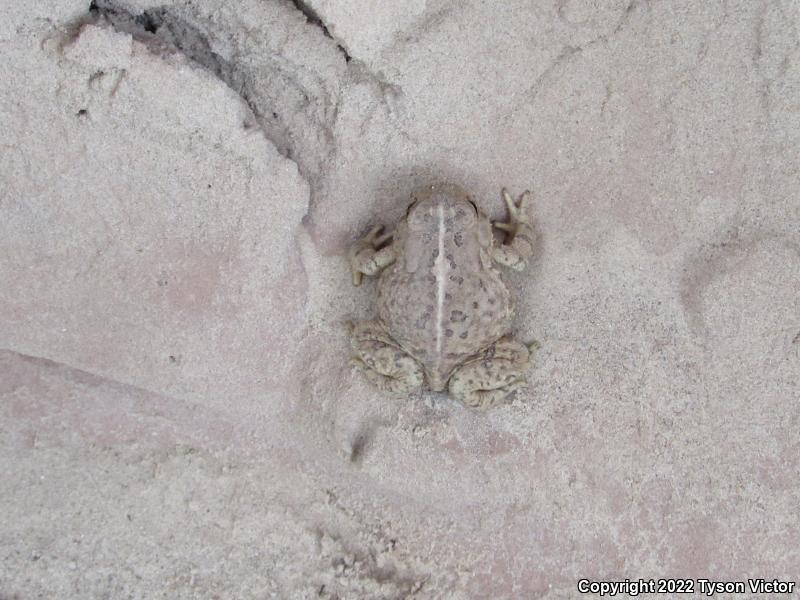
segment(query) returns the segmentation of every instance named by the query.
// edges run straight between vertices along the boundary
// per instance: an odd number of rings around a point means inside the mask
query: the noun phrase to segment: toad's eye
[[[475,204],[470,199],[469,204],[465,202],[460,202],[454,212],[455,220],[459,222],[461,227],[469,227],[476,222],[478,212]]]
[[[409,228],[418,230],[429,227],[434,217],[426,207],[416,204],[412,206],[407,215],[407,221]]]

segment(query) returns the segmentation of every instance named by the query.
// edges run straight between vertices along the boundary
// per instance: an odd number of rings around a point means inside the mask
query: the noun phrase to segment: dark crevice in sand
[[[232,56],[223,56],[212,47],[214,32],[220,25],[210,23],[201,15],[196,15],[188,8],[178,8],[166,5],[153,7],[135,15],[114,0],[93,0],[89,9],[89,22],[106,22],[115,29],[129,34],[158,54],[177,52],[186,56],[191,62],[213,74],[241,97],[253,114],[255,123],[283,157],[295,162],[302,177],[308,182],[313,194],[318,186],[322,165],[333,149],[333,128],[339,100],[322,75],[301,64],[295,64],[278,53],[267,53],[257,62],[247,55],[232,50]],[[219,33],[223,38],[226,32],[223,28]],[[254,123],[245,123],[246,128]]]
[[[335,128],[340,104],[339,89],[345,82],[370,84],[384,103],[392,103],[402,91],[368,69],[362,61],[354,59],[332,35],[315,11],[301,0],[284,3],[275,23],[276,36],[301,35],[312,43],[308,59],[301,62],[290,51],[285,56],[280,45],[269,43],[268,37],[254,48],[229,43],[240,24],[201,13],[191,5],[156,5],[139,12],[119,0],[93,0],[86,14],[70,26],[71,37],[79,37],[81,26],[87,24],[105,25],[130,35],[157,55],[182,54],[193,64],[211,73],[239,95],[254,115],[244,127],[257,127],[282,156],[296,164],[299,174],[309,186],[309,201],[303,224],[307,229],[316,229],[313,222],[314,206],[326,193],[326,169],[336,152]],[[327,59],[345,66],[338,74],[317,64]],[[298,29],[298,12],[308,21]],[[265,34],[272,30],[271,24],[263,30]],[[327,43],[318,43],[323,36]]]
[[[319,27],[325,36],[335,41],[339,50],[342,54],[347,62],[350,62],[352,58],[341,42],[331,34],[326,24],[313,8],[307,4],[304,0],[291,0],[293,5],[306,17],[309,24]]]
[[[130,35],[157,55],[182,54],[192,63],[214,75],[241,97],[254,116],[244,127],[257,127],[283,157],[293,161],[309,187],[309,205],[303,222],[306,228],[315,229],[313,218],[315,204],[326,194],[325,171],[336,152],[335,130],[340,101],[338,88],[347,83],[370,85],[383,104],[390,108],[403,93],[401,89],[370,70],[366,64],[350,56],[340,41],[334,38],[318,14],[304,0],[293,0],[284,4],[286,23],[276,22],[278,27],[286,26],[290,32],[299,12],[305,16],[309,40],[322,35],[331,42],[323,45],[318,58],[324,56],[326,45],[346,67],[338,77],[315,67],[313,59],[302,63],[267,44],[256,58],[253,49],[233,46],[228,50],[220,50],[226,44],[216,42],[226,40],[237,23],[218,22],[189,6],[157,5],[137,13],[119,0],[92,0],[85,16],[70,25],[71,37],[77,37],[84,24],[106,25]]]
[[[171,13],[169,7],[154,7],[136,15],[108,0],[93,0],[88,9],[94,23],[104,20],[116,30],[130,34],[135,40],[148,46],[156,53],[171,52],[180,52],[193,62],[213,74],[238,94],[250,109],[265,135],[282,156],[291,159],[292,153],[285,136],[260,124],[264,113],[249,95],[249,82],[247,76],[233,64],[212,50],[208,36],[198,28],[180,17]],[[273,110],[268,114],[277,115],[277,111]]]

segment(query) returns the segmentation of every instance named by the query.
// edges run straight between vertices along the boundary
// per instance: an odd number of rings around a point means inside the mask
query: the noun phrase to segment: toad
[[[531,193],[525,192],[515,201],[504,188],[501,193],[509,210],[508,222],[491,222],[462,188],[441,183],[415,192],[406,216],[391,233],[382,234],[383,226],[377,226],[351,248],[349,255],[354,285],[360,285],[363,276],[378,276],[377,319],[351,325],[351,343],[354,354],[353,363],[362,369],[367,378],[381,389],[394,392],[413,392],[427,385],[433,391],[448,391],[452,397],[471,407],[486,408],[493,406],[527,384],[525,374],[532,348],[512,338],[509,333],[514,310],[511,293],[502,279],[498,265],[521,271],[534,250],[534,234],[527,212]],[[505,233],[502,242],[495,241],[493,226]]]

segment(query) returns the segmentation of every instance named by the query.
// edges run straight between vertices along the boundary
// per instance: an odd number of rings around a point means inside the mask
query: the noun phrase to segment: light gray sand
[[[578,580],[675,577],[732,580],[800,577],[800,75],[800,5],[793,2],[490,2],[341,0],[193,2],[107,1],[7,3],[0,27],[0,399],[0,598],[386,598],[574,598]],[[499,187],[534,190],[539,247],[529,270],[508,277],[518,297],[517,337],[541,342],[526,393],[488,413],[474,413],[437,394],[396,397],[378,392],[349,367],[345,321],[373,316],[374,283],[352,288],[344,252],[372,224],[400,219],[414,187],[442,179],[461,184],[495,217],[503,215]]]

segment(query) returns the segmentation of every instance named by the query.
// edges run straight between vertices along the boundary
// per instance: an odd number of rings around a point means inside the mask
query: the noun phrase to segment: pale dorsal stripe
[[[445,229],[444,206],[439,202],[437,215],[438,219],[438,254],[435,265],[437,284],[437,304],[435,324],[436,348],[436,370],[438,373],[442,358],[442,348],[444,331],[443,324],[443,313],[444,307],[446,278],[445,275],[446,270],[445,253]]]

